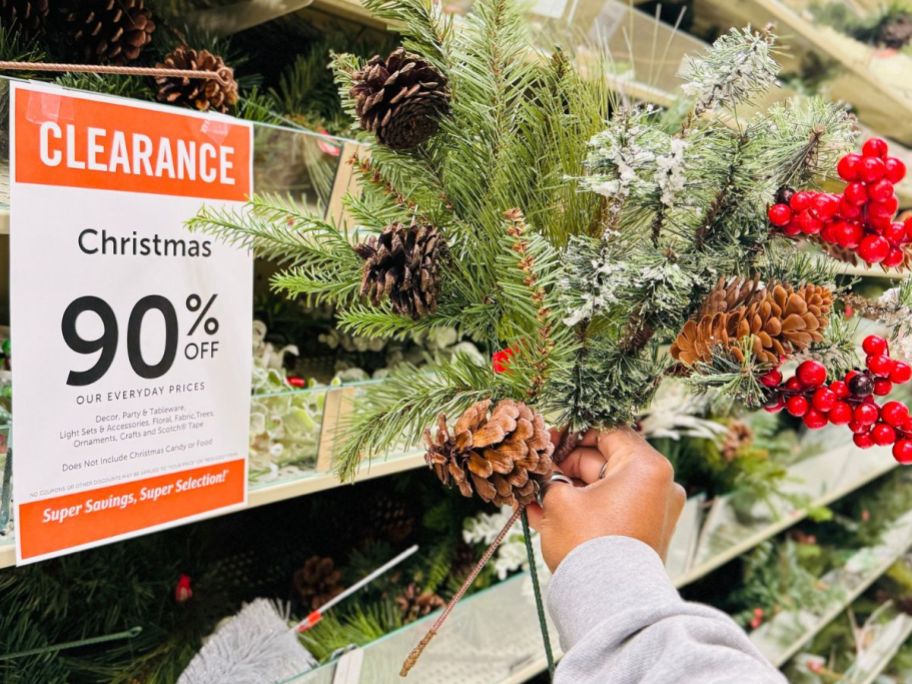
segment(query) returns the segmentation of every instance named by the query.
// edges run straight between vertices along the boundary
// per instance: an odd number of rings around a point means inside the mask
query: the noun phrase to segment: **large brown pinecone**
[[[912,14],[901,12],[885,20],[879,27],[874,41],[879,45],[898,50],[901,49],[912,40]]]
[[[446,77],[437,69],[418,55],[410,53],[401,47],[394,50],[385,60],[377,54],[352,74],[353,85],[350,90],[362,128],[375,134],[379,142],[393,149],[412,149],[436,133],[441,119],[449,110],[449,91]]]
[[[437,594],[430,592],[422,592],[414,583],[410,583],[403,593],[395,598],[395,603],[401,612],[403,623],[407,624],[427,615],[439,608],[445,607],[445,601]]]
[[[69,0],[65,5],[62,15],[73,51],[86,62],[95,63],[124,64],[136,60],[151,41],[155,26],[150,9],[144,8],[144,0]]]
[[[753,281],[737,279],[731,283],[720,282],[710,294],[696,317],[688,321],[673,343],[670,352],[673,357],[686,365],[710,361],[716,347],[725,348],[739,362],[744,360],[739,340],[750,337],[753,357],[761,363],[778,364],[785,355],[806,349],[811,343],[822,341],[832,303],[832,294],[828,289],[810,284],[797,289],[777,283],[759,290]]]
[[[37,34],[43,32],[49,11],[49,0],[0,0],[0,26],[14,26],[29,34]]]
[[[342,574],[335,566],[331,558],[314,556],[305,561],[303,566],[294,573],[292,581],[293,588],[298,598],[304,606],[311,610],[316,609],[343,591]]]
[[[424,432],[428,449],[425,460],[444,484],[454,483],[463,496],[470,497],[475,493],[486,502],[493,502],[499,505],[527,505],[535,499],[544,480],[551,475],[553,446],[543,417],[530,409],[523,403],[504,398],[489,412],[491,400],[480,401],[465,411],[457,421],[451,435],[445,415],[439,414],[437,435],[432,438],[429,428]]]
[[[436,310],[439,287],[439,264],[442,255],[443,241],[436,228],[430,225],[414,223],[407,227],[400,223],[395,223],[386,227],[379,236],[373,236],[353,248],[365,260],[360,295],[368,297],[375,306],[379,305],[384,297],[388,297],[394,311],[402,315],[417,319]]]
[[[200,111],[214,111],[226,114],[238,101],[238,85],[234,77],[233,69],[227,66],[222,58],[204,49],[196,50],[186,46],[179,46],[165,57],[162,63],[157,64],[157,68],[162,68],[207,71],[221,75],[227,81],[226,85],[215,79],[158,76],[155,80],[158,88],[157,98],[160,102],[194,108]]]

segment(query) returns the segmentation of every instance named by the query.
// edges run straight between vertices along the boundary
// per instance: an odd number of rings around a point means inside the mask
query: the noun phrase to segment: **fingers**
[[[663,561],[666,559],[669,547],[674,535],[675,529],[686,501],[686,493],[683,487],[675,482],[671,481],[669,485],[668,494],[666,498],[666,506],[664,526],[661,546],[659,550],[659,554]]]
[[[607,461],[628,460],[644,450],[654,451],[641,435],[626,427],[615,430],[602,432],[597,435],[597,447]]]
[[[560,464],[560,472],[585,484],[590,484],[597,481],[606,461],[603,455],[598,449],[591,447],[578,447],[567,456]]]
[[[559,505],[566,500],[566,495],[571,494],[575,487],[571,484],[557,480],[543,482],[541,486],[542,490],[542,495],[541,499],[543,508],[547,508],[554,505]]]

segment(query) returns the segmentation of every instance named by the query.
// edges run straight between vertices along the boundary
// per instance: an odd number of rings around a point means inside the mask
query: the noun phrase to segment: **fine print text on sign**
[[[11,90],[11,325],[14,349],[13,476],[18,563],[32,562],[195,519],[245,503],[251,355],[252,261],[248,252],[187,231],[183,224],[202,206],[236,207],[252,193],[252,127],[232,119],[35,84],[13,83]]]

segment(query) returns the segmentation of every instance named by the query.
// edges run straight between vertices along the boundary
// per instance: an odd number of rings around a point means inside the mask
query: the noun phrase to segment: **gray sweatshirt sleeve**
[[[634,684],[679,684],[683,683],[718,684],[785,684],[786,680],[755,648],[742,630],[725,614],[709,607],[683,601],[671,583],[659,557],[652,548],[641,542],[628,537],[603,537],[585,543],[569,554],[559,566],[550,583],[548,595],[549,611],[557,626],[565,654],[557,670],[555,684]]]

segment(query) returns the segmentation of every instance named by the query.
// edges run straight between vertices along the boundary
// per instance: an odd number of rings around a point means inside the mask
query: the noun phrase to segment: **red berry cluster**
[[[821,363],[811,360],[802,362],[797,368],[794,376],[785,381],[779,369],[772,370],[761,377],[761,383],[771,390],[765,409],[771,412],[778,412],[784,408],[789,414],[801,418],[808,429],[820,429],[828,424],[847,425],[853,433],[853,443],[862,448],[893,444],[893,456],[902,464],[912,464],[912,417],[907,406],[899,401],[889,401],[879,406],[874,396],[885,396],[891,392],[894,384],[903,384],[912,379],[912,365],[890,358],[886,339],[872,335],[863,340],[863,348],[866,354],[866,369],[849,371],[843,380],[834,380],[827,384],[827,370]]]
[[[894,220],[898,207],[898,202],[893,187],[905,177],[906,167],[900,159],[888,156],[888,144],[881,138],[871,138],[864,143],[861,154],[851,153],[841,158],[837,166],[838,175],[848,183],[840,194],[804,190],[796,192],[787,189],[781,189],[776,202],[768,209],[768,217],[771,224],[790,236],[804,235],[817,236],[825,242],[852,250],[869,265],[879,263],[886,267],[897,267],[903,264],[905,256],[903,247],[912,241],[912,217],[903,223]]]

